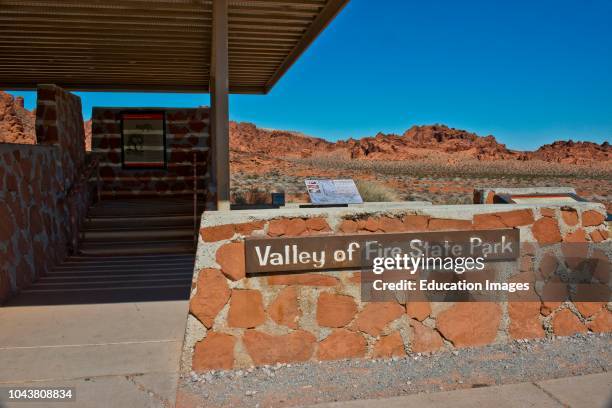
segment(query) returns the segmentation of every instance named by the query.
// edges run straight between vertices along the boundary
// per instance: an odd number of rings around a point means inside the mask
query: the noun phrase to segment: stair
[[[131,198],[133,199],[107,200],[90,207],[82,234],[83,238],[79,245],[80,254],[86,256],[102,256],[195,253],[195,249],[193,221],[193,201],[174,198]]]
[[[192,201],[174,198],[109,200],[98,203],[88,209],[88,217],[84,224],[78,255],[69,257],[24,291],[13,301],[20,305],[106,303],[169,300],[184,300],[189,298],[195,257]]]
[[[11,302],[12,306],[27,305],[79,304],[98,303],[117,303],[151,301],[185,300],[189,298],[194,262],[193,254],[184,253],[180,254],[159,254],[124,256],[71,256],[14,298]]]

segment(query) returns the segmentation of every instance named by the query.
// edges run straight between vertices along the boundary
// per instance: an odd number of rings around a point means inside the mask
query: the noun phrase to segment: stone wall
[[[71,211],[82,214],[87,208],[86,189],[78,188],[78,177],[83,168],[85,159],[83,127],[80,98],[52,85],[43,85],[38,88],[37,117],[36,127],[38,144],[34,145],[0,143],[0,305],[12,294],[25,288],[38,277],[43,275],[55,264],[65,257],[72,233],[70,219]]]
[[[367,302],[360,301],[360,271],[338,271],[261,276],[245,276],[244,253],[244,238],[250,236],[283,237],[328,234],[369,234],[373,233],[518,228],[523,243],[515,279],[532,282],[536,274],[546,274],[563,260],[558,251],[561,243],[578,242],[603,243],[603,249],[591,250],[590,257],[606,259],[607,270],[612,256],[603,206],[583,202],[572,207],[509,205],[428,206],[399,203],[394,206],[333,209],[294,209],[247,211],[234,211],[230,213],[206,212],[203,216],[182,363],[183,370],[227,369],[277,363],[352,358],[383,358],[405,354],[505,342],[515,339],[545,337],[591,331],[612,331],[612,304],[604,302],[594,303],[546,302],[528,297],[509,302]],[[538,245],[551,249],[547,257],[536,257],[531,249]],[[609,279],[610,270],[598,271]]]
[[[208,178],[209,124],[209,108],[203,107],[194,109],[164,108],[155,108],[154,111],[164,111],[166,123],[167,169],[149,170],[123,169],[121,161],[121,112],[127,111],[132,112],[140,110],[132,108],[94,108],[92,114],[92,151],[101,161],[100,171],[102,180],[104,196],[163,195],[193,194],[193,153],[197,155],[198,190],[204,194]]]
[[[85,162],[85,138],[83,122],[81,101],[79,97],[54,85],[39,85],[37,93],[36,122],[36,129],[37,143],[44,145],[56,145],[61,146],[61,166],[65,174],[67,188],[76,177],[78,171],[82,170]]]

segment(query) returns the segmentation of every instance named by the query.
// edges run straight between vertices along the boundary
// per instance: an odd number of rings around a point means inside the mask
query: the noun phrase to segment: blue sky
[[[230,100],[230,113],[233,120],[253,122],[262,127],[295,130],[332,140],[373,135],[379,131],[401,133],[412,125],[440,123],[485,135],[492,134],[513,149],[532,149],[559,139],[587,140],[601,143],[612,138],[612,0],[539,0],[535,1],[433,0],[353,0],[267,96],[233,95]],[[195,106],[209,103],[208,95],[167,94],[81,93],[86,118],[91,115],[91,106]],[[34,106],[34,93],[14,92],[25,96],[28,108]]]

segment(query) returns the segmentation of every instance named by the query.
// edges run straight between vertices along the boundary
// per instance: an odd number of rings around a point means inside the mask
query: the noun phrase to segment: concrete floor
[[[403,408],[408,407],[431,408],[470,408],[478,406],[504,408],[521,408],[525,407],[552,408],[570,407],[575,408],[608,408],[612,406],[612,373],[603,373],[541,381],[530,383],[523,383],[432,393],[424,393],[392,398],[329,403],[312,406],[309,408]]]
[[[175,399],[180,356],[188,309],[188,300],[149,302],[0,307],[0,389],[12,386],[55,387],[76,387],[76,402],[52,403],[52,407],[172,407]],[[48,404],[19,402],[7,405],[0,402],[0,407],[42,407]]]

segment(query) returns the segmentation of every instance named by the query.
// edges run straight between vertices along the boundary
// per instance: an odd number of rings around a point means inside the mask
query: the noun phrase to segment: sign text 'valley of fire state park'
[[[429,264],[430,260],[445,262],[454,262],[460,259],[479,259],[483,261],[491,261],[514,260],[518,258],[520,237],[518,229],[433,232],[338,235],[328,235],[288,238],[264,238],[252,237],[245,239],[246,273],[253,274],[275,272],[302,272],[368,268],[373,266],[379,261],[402,264],[406,270],[411,264],[415,269]]]

